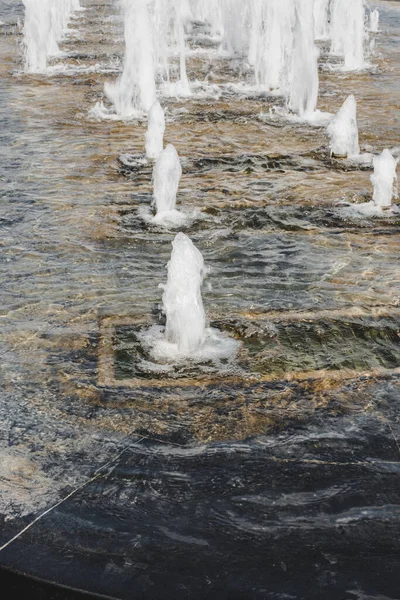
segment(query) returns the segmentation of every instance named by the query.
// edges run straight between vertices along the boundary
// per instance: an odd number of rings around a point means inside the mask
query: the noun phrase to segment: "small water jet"
[[[330,147],[332,155],[342,157],[354,157],[359,155],[360,151],[358,135],[357,117],[356,113],[357,109],[356,101],[354,95],[350,95],[345,101],[340,109],[334,117],[328,126],[327,131],[330,141]]]
[[[380,14],[378,9],[374,9],[370,14],[370,19],[369,28],[370,32],[374,33],[378,33],[379,31],[379,26]]]
[[[331,49],[332,54],[344,57],[344,64],[342,70],[347,71],[351,71],[363,69],[367,66],[364,56],[365,28],[365,9],[363,0],[332,0],[331,11],[331,36],[332,40]]]
[[[153,201],[153,205],[155,208],[155,215],[146,207],[139,207],[139,216],[147,223],[173,229],[189,226],[194,221],[203,217],[199,210],[195,208],[185,209],[181,211],[176,209],[176,200],[179,184],[182,174],[182,169],[178,153],[173,145],[169,144],[162,150],[157,159],[153,169],[153,182],[154,186]]]
[[[177,193],[182,173],[182,169],[179,157],[175,148],[172,144],[168,144],[166,148],[161,152],[155,165],[153,171],[154,193],[154,202],[156,209],[156,215],[153,221],[161,224],[179,217],[179,212],[175,210]]]
[[[168,278],[165,286],[159,286],[164,289],[163,298],[163,311],[166,317],[166,323],[165,327],[152,326],[149,330],[141,332],[140,339],[154,360],[160,363],[176,363],[188,359],[198,363],[234,358],[239,344],[236,340],[230,338],[218,331],[206,326],[206,317],[201,292],[201,287],[206,271],[202,254],[186,234],[178,233],[173,242],[173,248],[170,260],[167,267],[168,271]]]
[[[397,185],[397,175],[396,170],[398,162],[389,150],[385,149],[381,154],[373,158],[373,163],[374,171],[370,178],[373,188],[373,200],[369,202],[358,204],[348,204],[344,211],[351,217],[391,217],[400,214],[400,210],[398,206],[393,203],[393,199],[398,198]]]
[[[146,134],[146,157],[153,160],[157,160],[163,150],[163,140],[165,129],[165,118],[164,111],[157,100],[152,106],[149,112],[148,119],[148,128]]]
[[[388,149],[386,149],[378,156],[374,157],[373,164],[374,168],[374,172],[371,176],[371,180],[374,189],[373,200],[376,207],[384,210],[392,207],[393,198],[398,198],[397,187],[397,175],[396,171],[397,165],[397,161]]]
[[[206,324],[205,315],[201,293],[201,285],[203,281],[205,270],[204,261],[202,255],[189,238],[182,233],[178,233],[173,243],[173,249],[170,261],[168,265],[168,277],[163,296],[163,306],[166,317],[165,338],[166,342],[176,347],[177,354],[186,356],[196,352],[204,344]]]

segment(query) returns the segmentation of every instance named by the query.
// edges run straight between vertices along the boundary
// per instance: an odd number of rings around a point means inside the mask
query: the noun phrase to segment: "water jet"
[[[165,117],[164,112],[159,102],[157,100],[152,106],[149,112],[148,119],[148,128],[146,134],[146,154],[147,158],[157,160],[163,150],[163,138],[165,130]]]
[[[350,157],[358,156],[360,152],[356,111],[357,107],[354,95],[350,95],[345,101],[340,109],[334,117],[328,126],[327,131],[330,141],[331,154],[335,156],[344,157]]]

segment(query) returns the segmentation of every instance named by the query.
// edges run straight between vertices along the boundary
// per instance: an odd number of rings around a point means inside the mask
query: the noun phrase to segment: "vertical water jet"
[[[147,158],[157,160],[163,150],[163,138],[165,130],[165,118],[164,111],[157,100],[152,106],[149,112],[148,119],[148,128],[146,134],[146,154]]]
[[[382,209],[387,209],[391,207],[393,198],[397,197],[397,175],[396,171],[397,165],[397,161],[388,149],[386,149],[378,156],[374,157],[373,163],[374,171],[370,178],[374,189],[373,196],[373,200],[376,207]]]
[[[51,0],[23,0],[25,8],[25,16],[23,32],[24,38],[23,42],[25,50],[25,70],[30,73],[45,73],[47,70],[49,57],[55,56],[60,53],[58,44],[63,38],[67,29],[72,13],[80,8],[79,0],[60,0],[56,3]]]
[[[331,15],[331,53],[340,56],[344,56],[344,63],[343,70],[348,71],[363,69],[366,65],[364,55],[365,31],[365,10],[363,0],[332,0]]]
[[[169,144],[160,154],[153,170],[154,192],[154,201],[156,209],[156,216],[160,218],[167,213],[175,210],[176,200],[179,184],[182,174],[182,169],[178,154],[174,146]]]
[[[379,24],[380,14],[378,9],[374,9],[370,14],[370,21],[369,28],[370,32],[374,33],[378,33],[379,31]]]
[[[23,0],[25,8],[25,18],[23,31],[25,52],[25,68],[28,73],[43,73],[47,71],[48,58],[50,54],[59,49],[55,38],[52,26],[52,7],[51,0]]]
[[[257,86],[264,90],[285,94],[289,91],[290,72],[293,46],[293,31],[295,20],[294,0],[284,0],[265,3],[255,0],[256,4],[253,7],[253,15],[250,41],[249,60],[250,64],[254,64],[256,81]]]
[[[139,116],[149,111],[156,99],[155,66],[154,51],[153,28],[146,0],[123,0],[125,49],[123,72],[115,83],[106,83],[104,87],[105,94],[112,103],[118,116],[125,118]]]
[[[329,39],[330,32],[329,27],[329,14],[330,0],[314,0],[314,36],[316,40],[325,40]]]
[[[330,140],[330,145],[331,153],[336,156],[346,157],[353,156],[358,156],[360,152],[357,121],[357,105],[354,95],[350,95],[345,101],[326,129]]]
[[[166,316],[165,341],[176,346],[177,354],[185,356],[195,353],[203,344],[205,339],[206,321],[201,292],[201,286],[204,275],[204,261],[201,253],[194,245],[188,236],[178,233],[173,243],[173,248],[170,261],[168,265],[168,277],[163,296],[163,309]]]
[[[315,113],[317,105],[319,89],[318,61],[319,53],[314,40],[314,26],[313,5],[310,1],[306,3],[302,0],[295,0],[295,18],[291,81],[291,86],[289,100],[289,108],[301,117],[307,117],[311,116]]]

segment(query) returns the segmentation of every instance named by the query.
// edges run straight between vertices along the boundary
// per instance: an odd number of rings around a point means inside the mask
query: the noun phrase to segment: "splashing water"
[[[375,206],[384,209],[391,207],[393,198],[397,196],[397,176],[396,172],[397,162],[389,150],[385,149],[379,156],[374,157],[373,164],[374,168],[374,172],[371,176],[371,181],[374,188],[373,199]]]
[[[332,38],[331,53],[344,57],[344,65],[341,70],[348,71],[363,69],[367,66],[364,57],[364,53],[365,31],[364,27],[365,11],[363,0],[333,0],[331,7],[331,34]]]
[[[357,107],[354,95],[350,95],[346,100],[327,128],[327,132],[330,138],[330,148],[333,155],[346,157],[353,156],[358,156],[360,152],[356,111]]]
[[[152,106],[149,112],[148,119],[148,128],[146,134],[146,154],[147,158],[157,160],[163,150],[163,138],[165,130],[165,118],[164,111],[157,100]]]
[[[124,16],[124,22],[125,52],[123,72],[115,83],[106,83],[104,89],[106,95],[113,104],[117,115],[122,118],[137,117],[149,111],[156,99],[155,66],[154,53],[153,30],[148,6],[146,0],[123,0]]]

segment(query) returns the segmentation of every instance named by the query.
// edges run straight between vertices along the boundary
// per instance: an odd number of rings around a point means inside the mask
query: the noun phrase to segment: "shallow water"
[[[162,322],[160,281],[164,283],[174,232],[147,226],[137,212],[152,201],[151,168],[126,168],[118,157],[143,153],[146,124],[90,120],[88,111],[101,99],[104,81],[113,80],[121,68],[122,25],[113,2],[85,1],[86,11],[79,14],[50,77],[23,74],[18,20],[24,14],[18,2],[0,0],[1,89],[0,240],[0,370],[1,546],[47,508],[95,476],[95,480],[42,519],[0,554],[0,563],[62,583],[121,598],[317,598],[398,598],[399,514],[399,239],[400,219],[349,218],[338,204],[343,199],[371,200],[370,170],[329,158],[325,130],[270,118],[269,108],[282,102],[279,98],[263,98],[229,85],[244,77],[243,64],[218,57],[212,48],[199,49],[202,31],[194,31],[188,66],[190,80],[209,78],[189,101],[167,100],[166,142],[175,144],[184,166],[177,205],[201,210],[202,217],[186,230],[211,269],[202,291],[209,321],[243,343],[237,361],[216,372],[214,365],[187,368],[162,377],[138,369],[135,330]],[[360,146],[376,153],[399,145],[400,6],[398,2],[380,2],[381,28],[369,72],[348,75],[321,70],[320,110],[335,112],[351,92],[357,97]]]

